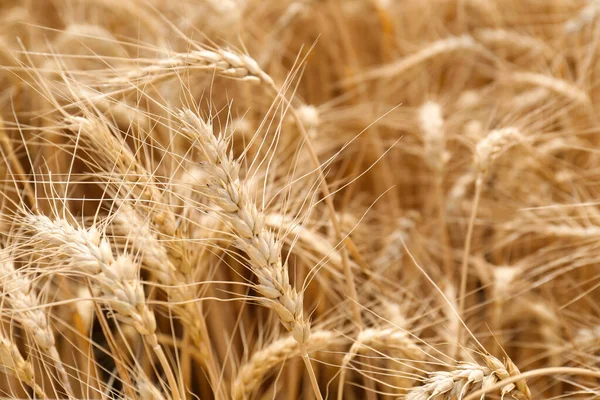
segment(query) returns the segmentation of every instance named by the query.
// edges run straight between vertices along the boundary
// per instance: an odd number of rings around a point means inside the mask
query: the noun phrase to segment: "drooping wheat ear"
[[[509,148],[523,140],[523,136],[518,129],[510,127],[505,128],[492,131],[482,140],[477,144],[475,152],[475,164],[478,172],[485,174],[487,173],[490,166],[497,158]]]
[[[419,361],[424,359],[426,354],[414,339],[406,332],[406,331],[394,327],[390,328],[368,328],[359,333],[358,337],[344,357],[341,365],[338,392],[338,400],[343,400],[345,377],[348,366],[353,359],[358,354],[364,349],[377,345],[391,348],[392,347],[400,351],[410,360]]]
[[[406,400],[452,399],[461,400],[470,393],[480,388],[487,388],[502,380],[520,374],[519,370],[509,358],[504,363],[490,355],[483,355],[486,366],[482,366],[472,363],[460,363],[454,370],[446,372],[432,372],[424,385],[411,388],[405,397]],[[508,384],[501,389],[502,396],[509,394],[514,398],[520,400],[530,400],[532,396],[525,380],[520,380],[515,383]],[[485,398],[484,394],[481,399]]]
[[[117,319],[134,327],[138,333],[144,337],[159,359],[171,386],[174,398],[180,399],[177,382],[156,336],[156,323],[154,315],[148,307],[146,303],[144,291],[139,275],[139,266],[131,257],[126,255],[114,256],[109,242],[98,230],[93,227],[89,229],[77,228],[64,219],[53,220],[46,216],[30,214],[26,218],[25,223],[26,229],[30,230],[32,235],[31,239],[32,243],[48,252],[69,265],[73,270],[94,276],[94,282],[98,284],[102,295],[102,301],[109,305]]]
[[[574,84],[556,77],[538,73],[522,72],[518,72],[510,75],[510,82],[531,85],[547,89],[552,92],[557,94],[577,104],[585,106],[589,106],[591,102],[590,98],[586,92],[578,87]]]
[[[263,349],[253,353],[252,357],[244,364],[240,368],[232,386],[232,398],[235,400],[246,400],[259,386],[264,381],[265,377],[272,369],[286,360],[291,358],[300,356],[302,352],[301,347],[297,340],[292,336],[287,336],[271,343]],[[331,331],[321,330],[313,331],[306,345],[306,351],[318,351],[336,344],[339,340],[339,335]]]
[[[221,135],[215,137],[212,125],[202,120],[190,110],[183,110],[179,116],[182,122],[182,131],[203,153],[206,170],[212,180],[201,189],[222,211],[218,214],[230,227],[237,238],[235,246],[247,254],[251,270],[259,280],[255,288],[262,297],[258,300],[265,306],[274,310],[282,323],[300,343],[305,343],[310,334],[310,324],[304,318],[302,296],[290,285],[287,264],[282,262],[281,251],[281,244],[273,232],[266,229],[264,222],[264,214],[258,210],[251,198],[245,183],[239,176],[240,164],[228,150],[228,140]]]
[[[34,389],[36,395],[44,399],[48,398],[43,390],[35,381],[34,372],[33,367],[30,362],[24,359],[17,346],[0,332],[0,370],[17,378],[22,382]]]
[[[440,104],[432,101],[428,101],[421,106],[418,113],[419,124],[424,137],[425,157],[426,164],[434,171],[442,171],[448,157],[445,153],[445,137],[443,111]]]
[[[55,344],[55,340],[52,328],[44,311],[40,306],[32,282],[29,277],[20,270],[15,269],[14,264],[6,249],[0,249],[0,285],[4,294],[4,299],[14,312],[13,318],[18,322],[37,347],[51,358],[60,377],[61,383],[71,398],[73,394],[68,375]]]
[[[188,53],[173,53],[162,59],[136,59],[137,64],[148,64],[135,69],[127,70],[115,77],[103,82],[107,84],[126,84],[130,85],[141,80],[148,80],[155,81],[188,70],[197,70],[210,72],[217,75],[233,79],[265,84],[270,87],[275,86],[272,78],[261,69],[259,65],[252,57],[229,50],[218,48],[208,49],[195,50]]]
[[[393,63],[376,68],[359,77],[360,80],[368,80],[386,78],[390,78],[399,75],[412,68],[422,63],[441,55],[462,51],[470,51],[480,53],[485,53],[485,49],[479,44],[469,35],[460,35],[462,36],[451,37],[439,40],[429,44],[416,53]]]
[[[118,179],[117,186],[128,197],[132,197],[146,203],[145,207],[137,208],[147,214],[152,224],[159,234],[161,240],[168,244],[167,250],[172,263],[184,273],[188,273],[192,269],[182,240],[173,240],[179,238],[180,233],[177,229],[177,225],[175,215],[163,198],[162,193],[152,175],[139,162],[124,140],[116,137],[105,122],[99,118],[91,117],[69,117],[66,122],[71,130],[78,132],[80,143],[84,151],[90,155],[92,161],[89,161],[92,168],[100,167],[105,171],[111,174],[116,174]],[[114,181],[114,176],[107,177]]]
[[[580,11],[577,16],[567,21],[564,25],[564,29],[566,33],[574,33],[578,32],[585,26],[591,23],[600,13],[600,0],[590,0],[588,4],[584,7]]]

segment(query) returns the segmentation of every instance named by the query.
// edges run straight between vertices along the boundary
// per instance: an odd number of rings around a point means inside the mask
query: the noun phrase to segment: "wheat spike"
[[[265,216],[257,208],[251,199],[245,184],[239,177],[239,164],[227,150],[228,142],[224,137],[214,135],[212,126],[199,118],[190,110],[185,110],[180,113],[183,133],[199,146],[204,155],[206,172],[211,176],[211,183],[204,186],[203,191],[222,211],[220,215],[238,237],[234,245],[247,254],[252,272],[258,277],[258,283],[255,287],[262,297],[258,300],[265,306],[274,310],[278,315],[282,323],[300,343],[306,342],[310,334],[310,326],[303,316],[302,296],[290,285],[287,264],[282,262],[281,246],[274,233],[266,229],[264,225]]]
[[[11,307],[14,312],[14,317],[21,325],[34,344],[51,358],[60,376],[61,382],[71,397],[72,395],[72,389],[69,380],[69,376],[62,362],[58,351],[56,347],[53,330],[43,309],[41,309],[34,288],[33,283],[28,276],[20,270],[15,269],[14,264],[6,249],[0,249],[0,284],[2,288],[7,302]]]
[[[500,360],[490,355],[484,355],[486,366],[482,366],[472,363],[460,363],[453,371],[431,373],[423,386],[411,388],[405,397],[406,400],[427,400],[435,398],[460,400],[464,398],[470,393],[480,388],[486,388],[500,381],[520,373],[512,361],[508,360],[503,364]],[[501,390],[503,398],[507,393],[519,400],[530,400],[532,396],[524,380],[504,386]],[[484,394],[481,399],[485,398]]]

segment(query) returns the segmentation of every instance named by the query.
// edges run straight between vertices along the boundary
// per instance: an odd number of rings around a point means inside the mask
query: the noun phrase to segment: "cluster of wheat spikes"
[[[297,399],[375,400],[600,399],[600,0],[4,0],[0,2],[0,398],[206,400]]]

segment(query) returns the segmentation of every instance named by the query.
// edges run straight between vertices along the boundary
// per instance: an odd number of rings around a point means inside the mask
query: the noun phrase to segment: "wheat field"
[[[600,0],[1,0],[0,9],[0,399],[110,399],[359,400],[600,399]]]

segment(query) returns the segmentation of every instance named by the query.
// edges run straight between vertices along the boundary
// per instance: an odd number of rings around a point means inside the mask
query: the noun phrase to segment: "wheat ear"
[[[15,315],[14,317],[24,329],[26,333],[39,348],[51,358],[60,377],[60,381],[70,398],[73,398],[73,392],[69,380],[68,374],[62,362],[55,344],[55,340],[53,332],[45,312],[41,309],[33,287],[33,284],[29,277],[20,270],[15,269],[13,261],[7,253],[7,249],[0,249],[0,283],[5,295],[6,301],[14,311]]]
[[[510,75],[510,82],[532,85],[537,87],[544,88],[565,98],[572,101],[577,104],[585,106],[589,106],[591,102],[589,95],[583,90],[578,87],[574,84],[562,79],[543,74],[527,72],[518,72]]]
[[[301,356],[303,351],[301,346],[293,336],[287,336],[273,342],[261,350],[255,352],[249,360],[240,367],[232,386],[232,398],[235,400],[247,400],[263,381],[266,375],[276,366],[288,359],[294,357]],[[306,345],[306,351],[316,351],[324,349],[333,344],[338,340],[339,336],[332,331],[322,330],[313,331]]]
[[[490,355],[483,355],[486,366],[470,363],[460,363],[453,371],[431,373],[423,386],[411,388],[405,397],[406,400],[452,399],[461,400],[474,391],[480,388],[487,388],[503,380],[521,373],[511,360],[507,359],[504,363]],[[524,379],[508,384],[501,388],[502,397],[508,394],[519,400],[530,400],[532,395]],[[486,397],[482,394],[481,400]]]
[[[509,30],[503,29],[484,29],[486,28],[475,31],[474,35],[477,40],[489,46],[496,46],[500,48],[513,48],[517,50],[530,51],[537,55],[541,55],[545,57],[551,58],[556,54],[556,50],[542,40],[532,36]]]
[[[196,50],[187,53],[173,53],[162,59],[137,59],[137,63],[145,63],[149,65],[127,71],[117,77],[110,79],[104,83],[111,84],[131,84],[144,79],[149,79],[153,81],[172,75],[181,70],[195,70],[208,71],[223,77],[258,83],[264,83],[269,86],[275,85],[272,78],[262,70],[257,62],[251,56],[224,49],[217,48]]]
[[[287,264],[282,261],[281,246],[274,233],[264,227],[264,214],[258,210],[251,198],[246,186],[239,176],[240,163],[228,151],[228,140],[221,135],[215,137],[211,124],[204,121],[189,110],[185,110],[180,113],[183,133],[193,141],[201,149],[206,164],[204,166],[210,177],[210,182],[201,189],[222,211],[219,215],[231,228],[237,238],[235,246],[247,254],[251,270],[258,277],[258,284],[254,287],[262,297],[258,300],[265,306],[274,310],[285,327],[299,343],[305,343],[310,334],[310,326],[303,316],[302,296],[290,285]]]
[[[349,351],[345,355],[342,361],[338,386],[338,400],[343,400],[345,378],[347,367],[354,357],[362,350],[376,344],[380,344],[387,347],[395,347],[402,351],[410,360],[423,360],[426,353],[415,342],[406,331],[396,328],[368,328],[359,333],[357,339],[351,346]]]
[[[52,220],[46,216],[38,215],[28,215],[25,225],[33,232],[32,242],[43,247],[52,254],[59,259],[64,259],[72,268],[87,274],[92,274],[102,293],[102,300],[110,306],[116,318],[134,327],[139,334],[143,336],[158,358],[170,384],[174,399],[181,399],[177,382],[162,348],[159,344],[156,334],[156,323],[154,315],[146,305],[145,296],[142,284],[139,278],[139,265],[126,255],[115,257],[112,252],[110,244],[97,229],[93,228],[88,229],[76,228],[63,219]]]
[[[432,42],[428,45],[423,47],[420,51],[390,64],[379,67],[372,70],[357,78],[360,80],[369,80],[385,78],[391,78],[401,74],[410,69],[415,67],[420,64],[441,55],[462,51],[472,51],[481,53],[485,53],[485,49],[470,36],[466,35],[451,37]]]
[[[275,311],[284,326],[298,342],[303,353],[302,358],[306,366],[315,395],[321,400],[322,396],[305,345],[310,335],[310,322],[304,319],[303,298],[290,284],[287,263],[283,262],[281,254],[282,245],[273,232],[267,229],[264,224],[265,216],[251,199],[247,186],[239,177],[240,164],[228,150],[229,142],[222,134],[215,136],[211,124],[204,121],[188,109],[180,112],[179,117],[182,123],[182,133],[198,147],[204,156],[206,170],[211,181],[200,190],[221,209],[219,216],[232,230],[236,238],[233,244],[247,255],[251,270],[258,279],[258,283],[253,287],[262,297],[257,299],[262,305]]]
[[[498,157],[510,147],[522,140],[522,136],[518,129],[510,127],[501,129],[492,131],[477,144],[475,154],[475,166],[476,170],[475,189],[475,193],[471,213],[467,230],[461,268],[459,300],[459,308],[458,312],[461,318],[464,318],[464,312],[468,273],[468,265],[474,224],[480,199],[484,176],[485,178],[491,165]],[[458,325],[458,343],[462,343],[463,324]]]
[[[31,387],[38,396],[45,399],[48,397],[41,387],[35,382],[35,380],[33,368],[30,362],[24,359],[16,345],[0,332],[0,366],[5,372],[14,376],[24,383]]]

